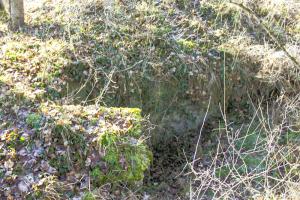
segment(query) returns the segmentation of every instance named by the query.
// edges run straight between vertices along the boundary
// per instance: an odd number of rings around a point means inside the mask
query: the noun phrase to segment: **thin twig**
[[[211,97],[212,96],[210,96],[206,112],[202,123],[201,127],[199,131],[199,134],[195,150],[192,163],[192,167],[194,167],[194,163],[196,158],[197,153],[199,144],[200,142],[202,132],[204,125],[205,124],[209,109],[210,109]]]

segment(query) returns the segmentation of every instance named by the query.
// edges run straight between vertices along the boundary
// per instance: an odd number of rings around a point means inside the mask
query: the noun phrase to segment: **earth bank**
[[[26,16],[27,26],[17,34],[7,31],[5,13],[1,14],[0,102],[1,130],[3,153],[1,173],[6,184],[15,186],[2,193],[7,196],[13,194],[14,189],[18,190],[20,195],[36,188],[37,194],[30,192],[34,199],[50,195],[44,187],[52,186],[51,191],[56,191],[53,198],[64,198],[63,194],[71,196],[83,192],[87,182],[82,177],[89,177],[95,190],[82,194],[88,199],[106,192],[100,186],[107,182],[123,182],[123,188],[137,188],[146,172],[145,185],[135,195],[145,197],[150,193],[155,198],[160,198],[160,192],[168,191],[168,199],[187,198],[194,176],[181,176],[182,169],[195,158],[199,158],[199,170],[212,163],[210,158],[217,154],[214,150],[220,141],[225,147],[230,145],[227,138],[229,129],[234,133],[242,123],[250,129],[244,133],[239,136],[245,139],[245,144],[238,140],[235,145],[244,150],[256,144],[257,138],[266,137],[253,128],[252,115],[259,106],[270,118],[273,127],[283,120],[287,124],[297,124],[297,110],[290,110],[288,120],[282,116],[283,108],[277,105],[291,102],[299,90],[298,68],[299,42],[299,20],[298,4],[294,4],[293,9],[283,2],[278,5],[272,1],[240,2],[255,13],[250,13],[242,7],[225,1],[202,1],[200,6],[184,1],[121,1],[109,6],[101,1],[65,1],[55,0],[39,2],[28,0]],[[29,188],[25,183],[38,175],[25,173],[19,170],[25,163],[24,156],[34,153],[39,167],[36,171],[49,174],[38,179],[37,186]],[[247,156],[242,158],[240,175],[260,165],[257,161],[266,154],[257,155],[258,159],[250,160]],[[217,174],[220,179],[227,177],[229,168],[217,165]],[[71,193],[66,193],[61,185],[66,182],[73,183]],[[140,107],[145,118],[149,115],[151,125],[141,118],[139,111]],[[200,130],[202,135],[199,148],[196,147]],[[255,115],[255,123],[261,126],[261,120]],[[148,130],[154,126],[149,140]],[[118,187],[112,184],[113,190],[119,191]],[[108,107],[132,107],[122,109]],[[273,106],[272,114],[267,108]],[[79,186],[79,180],[83,181],[83,186]],[[297,138],[294,130],[291,135]],[[152,154],[146,144],[151,147]],[[77,180],[69,180],[75,176]],[[146,170],[151,165],[150,172]],[[59,179],[52,174],[59,175]]]

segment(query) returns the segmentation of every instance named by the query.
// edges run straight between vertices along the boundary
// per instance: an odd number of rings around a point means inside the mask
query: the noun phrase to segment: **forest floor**
[[[296,199],[300,196],[299,122],[300,4],[295,0],[237,1],[233,3],[227,0],[179,1],[129,1],[79,0],[25,0],[26,26],[16,33],[8,29],[8,16],[1,10],[0,17],[0,197],[10,199],[144,199]],[[107,136],[107,132],[112,133],[113,137]]]

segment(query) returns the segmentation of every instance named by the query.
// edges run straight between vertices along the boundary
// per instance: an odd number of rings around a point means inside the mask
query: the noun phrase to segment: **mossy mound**
[[[144,142],[144,137],[142,133],[141,124],[142,123],[141,110],[136,108],[110,108],[90,106],[85,107],[79,106],[56,106],[42,105],[41,109],[44,115],[50,117],[54,124],[50,133],[55,135],[51,137],[52,141],[47,141],[51,147],[57,138],[59,143],[67,148],[74,148],[68,151],[74,153],[69,158],[72,165],[79,165],[83,164],[92,168],[91,176],[95,179],[95,182],[101,184],[107,181],[112,182],[122,181],[131,183],[142,180],[144,171],[149,167],[151,160],[151,154]],[[58,164],[60,164],[56,157],[52,162]]]
[[[44,187],[49,187],[44,181],[56,182],[51,185],[56,186],[57,194],[62,198],[73,196],[88,190],[87,180],[89,180],[93,189],[107,183],[120,183],[134,185],[143,179],[145,170],[147,170],[152,161],[152,155],[145,143],[145,136],[142,131],[143,118],[141,116],[141,110],[136,108],[111,108],[91,106],[85,106],[65,105],[61,106],[53,104],[43,104],[34,110],[22,108],[16,108],[16,114],[19,119],[17,122],[7,124],[8,119],[4,116],[0,117],[1,155],[1,166],[0,164],[1,179],[0,184],[1,188],[10,188],[7,193],[0,193],[1,196],[18,195],[24,194],[29,197],[40,198],[47,196],[47,192]],[[74,181],[78,183],[71,187],[57,187],[59,185],[69,185]]]

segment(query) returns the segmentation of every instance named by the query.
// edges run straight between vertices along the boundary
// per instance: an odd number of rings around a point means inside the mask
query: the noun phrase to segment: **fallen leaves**
[[[142,154],[147,152],[142,151],[133,151],[129,149],[139,146],[139,135],[132,136],[130,130],[140,123],[140,119],[137,114],[139,110],[133,109],[132,113],[130,109],[109,108],[92,106],[66,105],[61,106],[56,104],[46,103],[36,108],[25,108],[20,105],[16,105],[10,110],[4,111],[8,113],[15,113],[12,115],[6,115],[0,119],[1,128],[0,133],[0,176],[3,172],[3,179],[0,179],[0,188],[7,188],[7,191],[0,195],[10,198],[17,198],[25,194],[30,194],[39,191],[46,195],[52,189],[56,192],[53,197],[62,198],[65,190],[74,194],[79,194],[91,186],[88,179],[90,169],[99,168],[103,174],[111,174],[115,166],[110,166],[104,158],[107,154],[116,151],[109,148],[120,148],[120,153],[128,145],[128,150],[120,154],[119,158],[117,154],[111,158],[116,158],[116,162],[125,172],[131,169],[131,163],[128,159],[137,159],[144,156],[135,156],[136,152]],[[99,137],[110,134],[123,138],[113,146],[99,146]],[[126,181],[125,176],[115,177],[116,180],[121,179]],[[66,185],[69,187],[58,187],[62,185]],[[134,154],[130,157],[127,156],[132,153]]]

